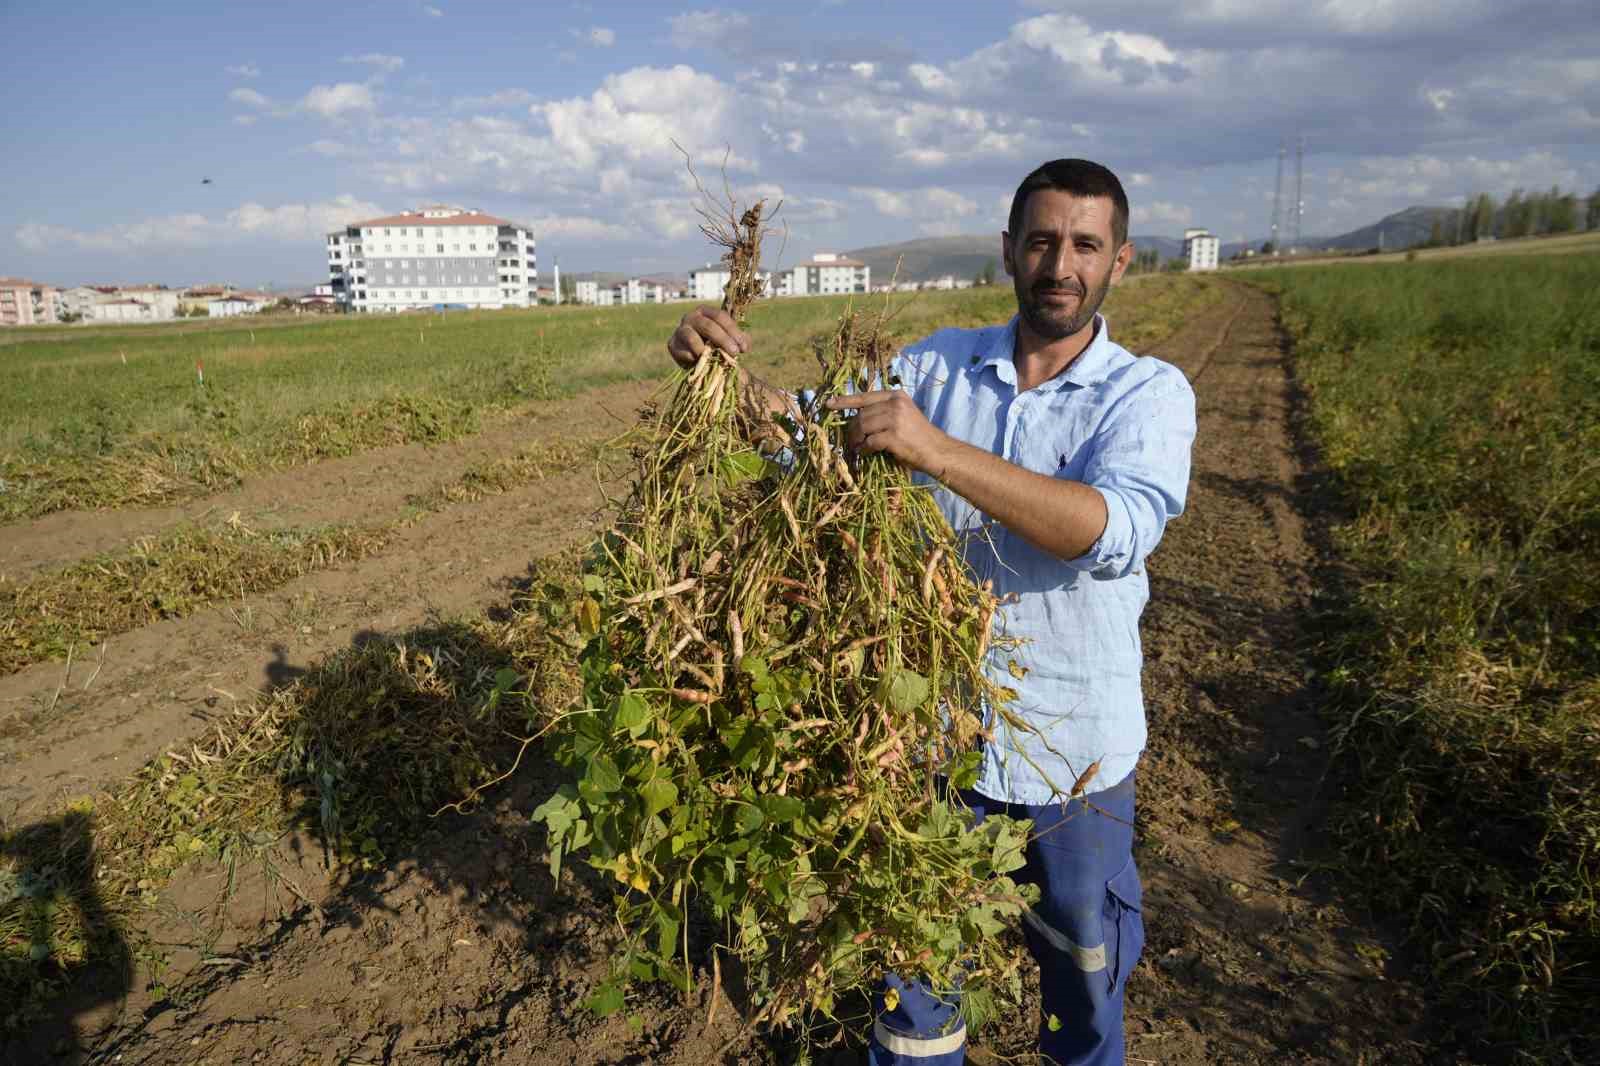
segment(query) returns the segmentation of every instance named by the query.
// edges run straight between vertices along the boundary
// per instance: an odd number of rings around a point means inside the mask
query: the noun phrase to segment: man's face
[[[1020,233],[1003,235],[1003,253],[1007,272],[1012,276],[1021,318],[1029,331],[1045,341],[1062,340],[1090,326],[1111,285],[1121,277],[1133,252],[1132,244],[1115,245],[1112,232],[1113,204],[1109,197],[1080,198],[1058,189],[1033,190],[1025,204]]]

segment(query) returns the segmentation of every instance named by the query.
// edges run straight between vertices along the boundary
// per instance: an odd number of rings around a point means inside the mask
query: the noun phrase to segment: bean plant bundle
[[[556,753],[577,778],[540,805],[553,873],[574,853],[613,877],[625,952],[588,1006],[605,1014],[623,1007],[632,981],[663,980],[690,990],[690,911],[712,915],[721,931],[712,958],[735,957],[752,996],[747,1021],[797,1026],[805,1038],[821,1020],[854,1021],[884,973],[925,979],[934,989],[960,988],[969,1026],[993,1013],[996,997],[1021,998],[1016,956],[997,936],[1037,893],[1008,876],[1023,864],[1025,824],[996,816],[977,824],[955,792],[976,780],[987,711],[1008,719],[1007,694],[983,673],[996,601],[965,570],[955,537],[932,496],[891,459],[848,454],[844,415],[821,408],[822,399],[888,379],[884,322],[846,313],[833,334],[816,342],[821,371],[815,407],[774,416],[729,353],[713,347],[677,376],[670,396],[641,422],[635,482],[614,523],[591,550],[578,609],[584,700],[564,721]],[[756,295],[764,203],[706,215],[705,234],[726,249],[732,275],[724,305],[737,319]]]

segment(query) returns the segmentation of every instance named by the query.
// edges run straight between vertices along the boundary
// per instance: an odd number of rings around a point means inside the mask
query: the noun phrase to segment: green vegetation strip
[[[188,526],[160,536],[139,539],[129,552],[100,555],[20,584],[0,583],[0,674],[15,672],[33,663],[66,656],[72,647],[83,649],[108,637],[163,619],[185,616],[207,605],[271,589],[295,577],[345,560],[360,559],[383,547],[387,532],[350,526],[328,526],[310,530],[291,529],[257,532],[238,521],[210,527]]]
[[[405,515],[365,525],[255,531],[236,519],[213,526],[186,526],[158,537],[141,538],[126,552],[104,554],[16,585],[0,579],[0,676],[36,663],[66,657],[73,649],[84,650],[106,638],[166,618],[184,617],[208,606],[272,590],[293,579],[347,561],[358,561],[382,550],[400,526],[447,507],[511,491],[600,454],[595,443],[576,442],[526,448],[514,454],[473,464],[459,475],[409,498]]]
[[[1337,531],[1337,545],[1358,572],[1334,647],[1337,735],[1353,777],[1335,828],[1351,872],[1364,879],[1384,908],[1407,915],[1415,943],[1443,993],[1461,1008],[1462,1038],[1507,1046],[1540,1061],[1593,1061],[1600,1035],[1600,778],[1600,373],[1600,256],[1465,262],[1279,271],[1260,280],[1281,294],[1283,319],[1295,338],[1297,373],[1310,394],[1312,430],[1354,513]]]
[[[350,316],[270,329],[165,326],[129,333],[54,334],[6,345],[0,363],[0,523],[68,509],[145,505],[196,497],[236,484],[243,475],[396,444],[456,440],[539,401],[558,400],[607,383],[665,377],[664,342],[688,304],[614,308],[561,307],[525,311],[389,316]],[[1166,336],[1188,314],[1217,295],[1208,278],[1150,278],[1113,293],[1107,304],[1121,342],[1135,346]],[[752,366],[762,373],[809,358],[811,337],[828,331],[849,302],[845,297],[763,301],[750,315],[762,347]],[[898,298],[894,330],[906,340],[944,326],[1004,321],[1013,311],[1010,288],[1001,286]]]

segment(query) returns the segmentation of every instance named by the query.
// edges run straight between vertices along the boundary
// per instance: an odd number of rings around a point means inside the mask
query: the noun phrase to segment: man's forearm
[[[946,438],[927,465],[925,471],[980,510],[1037,547],[1065,560],[1077,558],[1093,547],[1106,529],[1108,514],[1104,498],[1098,490],[1081,483],[1037,473],[953,438]]]

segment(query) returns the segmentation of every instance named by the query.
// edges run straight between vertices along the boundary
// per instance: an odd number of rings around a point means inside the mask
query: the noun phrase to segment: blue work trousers
[[[1033,822],[1033,838],[1026,851],[1026,867],[1013,876],[1040,887],[1040,902],[1024,915],[1024,934],[1030,952],[1040,967],[1041,1010],[1039,1045],[1042,1060],[1055,1066],[1120,1066],[1124,1063],[1123,998],[1126,980],[1142,950],[1141,886],[1133,859],[1134,773],[1113,787],[1069,802],[1035,806],[999,802],[969,791],[961,796],[980,818],[992,813]],[[959,992],[931,990],[920,982],[889,975],[875,999],[876,1018],[867,1056],[871,1066],[960,1066],[965,1060],[965,1032],[959,1016]],[[883,991],[896,988],[899,1000],[894,1011],[884,1011]]]

